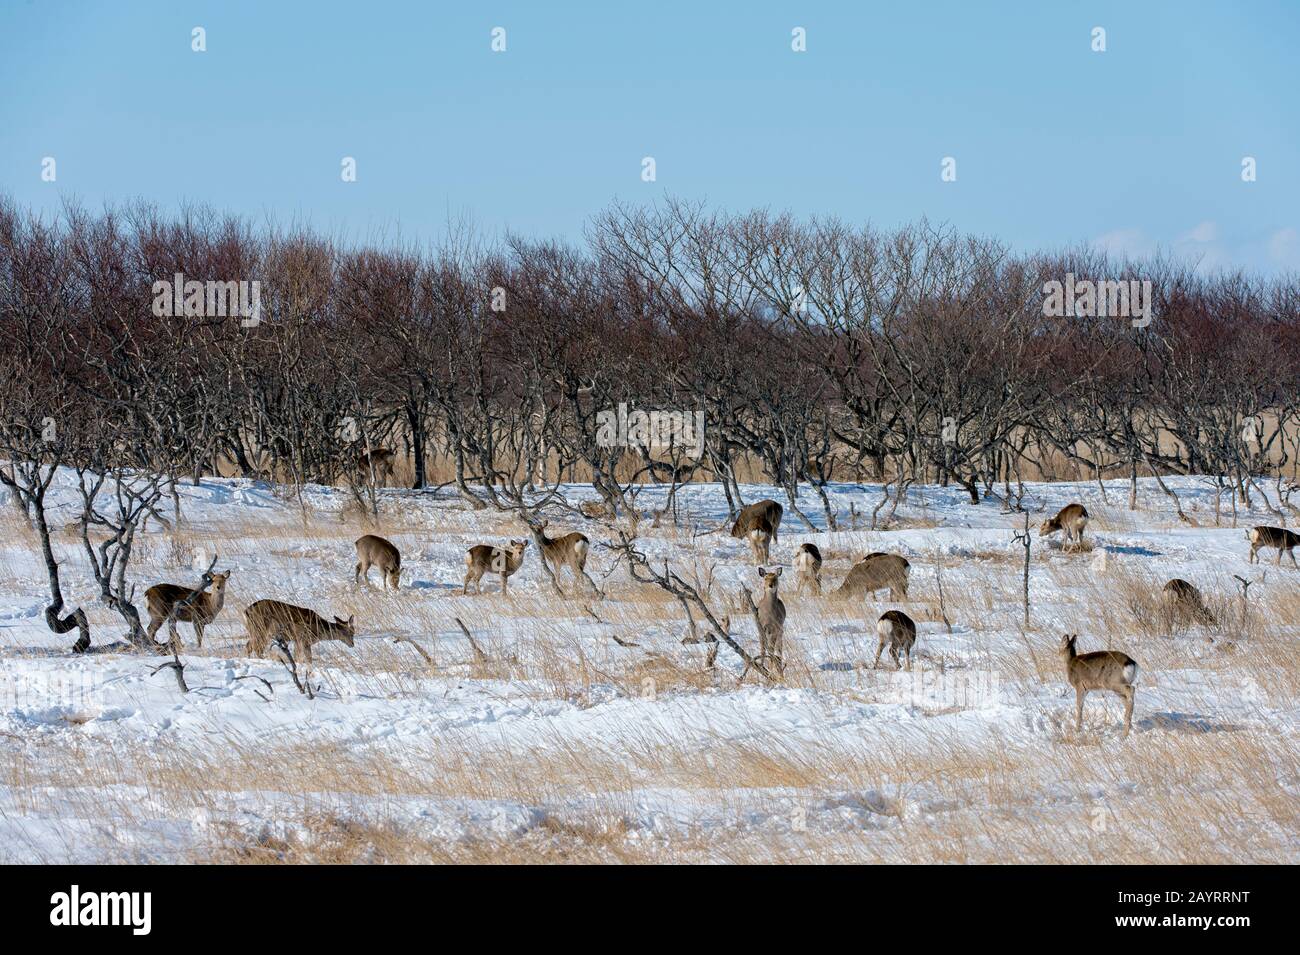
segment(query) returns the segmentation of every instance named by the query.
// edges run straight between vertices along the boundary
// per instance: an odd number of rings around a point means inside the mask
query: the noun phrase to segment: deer
[[[770,546],[774,536],[771,524],[766,516],[759,516],[753,521],[747,534],[756,564],[761,565],[766,564],[770,559]]]
[[[906,654],[908,671],[912,669],[911,653],[916,640],[916,624],[906,613],[896,610],[888,610],[880,616],[876,627],[879,641],[873,669],[879,668],[881,655],[887,645],[897,669],[901,670],[900,650]]]
[[[148,637],[152,640],[165,620],[168,624],[172,647],[179,650],[181,643],[176,626],[176,621],[191,622],[195,631],[197,643],[201,649],[204,627],[212,623],[223,606],[230,571],[212,575],[211,582],[211,591],[193,589],[173,584],[163,583],[149,588],[145,595],[150,621],[148,628]]]
[[[580,577],[586,580],[593,592],[599,595],[601,592],[592,579],[584,570],[590,547],[590,542],[586,535],[575,531],[557,538],[548,538],[544,532],[549,525],[549,520],[543,519],[539,521],[527,521],[534,542],[537,544],[542,560],[550,566],[557,580],[562,567],[568,567],[576,580]]]
[[[1076,732],[1081,732],[1083,708],[1087,692],[1094,690],[1108,690],[1120,696],[1125,701],[1125,718],[1123,738],[1127,738],[1130,731],[1139,666],[1131,657],[1121,651],[1107,650],[1078,654],[1076,650],[1077,634],[1062,636],[1058,651],[1066,669],[1067,680],[1076,690]]]
[[[1213,626],[1216,622],[1216,618],[1206,606],[1201,593],[1195,586],[1186,580],[1176,578],[1168,581],[1162,589],[1162,597],[1166,614],[1171,624],[1182,626],[1191,623],[1199,623]]]
[[[910,563],[899,555],[880,552],[869,553],[852,567],[842,584],[835,592],[835,596],[843,598],[873,594],[880,589],[889,588],[891,600],[907,600]]]
[[[786,617],[786,608],[778,593],[779,580],[783,569],[778,567],[770,571],[760,566],[756,569],[763,583],[763,593],[756,606],[757,612],[758,631],[760,640],[760,655],[766,663],[771,661],[779,671],[784,672],[783,655],[784,628]]]
[[[732,527],[730,533],[733,538],[749,538],[757,562],[766,564],[768,544],[778,538],[779,527],[783,516],[783,506],[774,500],[762,500],[743,507]]]
[[[507,549],[481,544],[470,547],[465,560],[467,568],[461,595],[468,595],[468,586],[473,582],[476,586],[476,592],[481,594],[481,579],[485,573],[492,572],[500,575],[502,583],[502,594],[507,595],[507,579],[518,570],[522,563],[528,544],[528,540],[511,540]]]
[[[393,480],[396,455],[395,451],[380,447],[367,452],[363,449],[357,452],[354,461],[355,468],[362,476],[364,480],[369,480],[372,470],[377,483],[381,486],[385,486]]]
[[[1283,553],[1287,552],[1294,566],[1298,566],[1295,555],[1295,548],[1300,545],[1300,535],[1285,528],[1269,526],[1256,526],[1246,533],[1251,546],[1249,558],[1250,563],[1258,563],[1258,551],[1265,548],[1274,548],[1278,551],[1276,564],[1280,567]]]
[[[815,594],[820,596],[822,592],[820,574],[823,562],[822,556],[818,548],[812,543],[805,542],[797,549],[793,563],[797,576],[796,594],[802,594],[806,586]]]
[[[1088,513],[1085,507],[1078,503],[1071,503],[1060,510],[1055,516],[1041,523],[1039,530],[1039,537],[1048,536],[1064,529],[1066,536],[1066,547],[1073,543],[1077,549],[1082,546],[1083,534],[1089,519]]]
[[[250,638],[247,645],[247,655],[263,656],[269,645],[277,640],[292,641],[298,658],[308,665],[312,663],[312,646],[326,640],[340,640],[350,648],[354,646],[355,618],[351,616],[345,621],[336,616],[329,622],[309,609],[269,599],[264,599],[255,602],[246,609],[244,615],[246,628]]]
[[[398,548],[385,538],[376,535],[368,534],[356,539],[355,544],[358,560],[354,577],[354,583],[358,583],[364,578],[367,587],[370,587],[369,571],[372,566],[377,567],[381,572],[384,591],[388,590],[390,582],[394,590],[399,589],[401,566],[401,557]]]

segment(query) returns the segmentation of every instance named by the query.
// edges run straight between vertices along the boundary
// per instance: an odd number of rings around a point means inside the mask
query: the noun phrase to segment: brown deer
[[[1120,696],[1125,701],[1125,720],[1123,738],[1127,737],[1131,728],[1132,714],[1139,669],[1138,664],[1125,653],[1113,650],[1091,652],[1079,655],[1076,651],[1077,634],[1062,636],[1058,652],[1065,665],[1068,682],[1076,690],[1076,732],[1082,731],[1082,715],[1086,694],[1092,690],[1108,690]]]
[[[762,500],[743,507],[732,527],[730,533],[733,538],[749,538],[757,562],[764,563],[767,559],[767,545],[778,538],[779,527],[783,516],[783,506],[774,500]]]
[[[152,640],[164,621],[168,622],[171,644],[174,649],[180,649],[181,643],[176,626],[177,621],[190,622],[194,628],[198,645],[201,648],[204,627],[212,623],[223,606],[230,571],[213,574],[210,591],[198,591],[178,585],[163,583],[149,588],[145,595],[150,621],[148,628],[148,637]]]
[[[466,556],[467,569],[462,590],[462,595],[467,595],[470,582],[475,584],[477,593],[481,594],[481,578],[488,572],[499,574],[502,582],[502,594],[507,595],[507,579],[518,570],[522,563],[528,540],[511,540],[507,549],[481,544],[471,547]]]
[[[577,532],[554,538],[548,538],[544,533],[550,522],[543,518],[540,522],[527,521],[533,540],[537,545],[542,559],[552,570],[557,580],[562,567],[568,567],[576,580],[583,577],[596,594],[602,593],[584,569],[590,549],[590,541],[584,534]]]
[[[1168,581],[1162,589],[1162,598],[1166,615],[1171,625],[1184,626],[1190,623],[1199,623],[1213,626],[1216,622],[1215,617],[1205,605],[1201,591],[1186,580],[1176,578]]]
[[[312,645],[327,640],[339,640],[349,647],[354,647],[355,621],[352,615],[345,621],[338,617],[329,622],[309,609],[265,598],[255,602],[246,609],[244,617],[249,639],[246,650],[249,655],[263,656],[267,648],[278,639],[294,643],[295,657],[309,666],[312,661]]]
[[[354,583],[358,583],[363,578],[368,588],[370,584],[368,573],[371,567],[377,567],[381,572],[384,591],[389,588],[390,582],[394,590],[399,589],[401,566],[401,557],[398,548],[386,539],[375,535],[368,534],[356,539],[355,544],[358,560],[354,577]]]
[[[760,654],[765,665],[773,663],[778,671],[784,672],[783,653],[784,628],[786,617],[786,609],[778,593],[779,580],[783,569],[779,567],[769,571],[760,566],[757,571],[763,582],[763,593],[757,604],[758,629],[760,641]]]
[[[805,542],[797,549],[793,563],[798,582],[796,594],[801,594],[807,586],[817,595],[821,595],[822,591],[820,576],[823,560],[820,551],[814,544]]]
[[[396,457],[396,453],[392,449],[382,448],[376,448],[367,453],[364,449],[357,452],[354,462],[355,469],[361,476],[364,481],[369,481],[373,470],[374,478],[379,486],[385,486],[393,480]]]
[[[854,565],[839,588],[835,592],[836,597],[851,597],[864,596],[885,588],[889,588],[891,600],[907,600],[910,563],[899,555],[880,552],[874,552],[867,555]]]
[[[1256,526],[1246,533],[1251,546],[1249,560],[1252,563],[1258,562],[1258,551],[1265,548],[1274,548],[1278,551],[1276,565],[1280,566],[1283,553],[1287,552],[1294,566],[1298,566],[1294,552],[1296,547],[1300,545],[1300,535],[1288,529],[1270,526]]]
[[[1059,511],[1054,517],[1042,522],[1039,531],[1039,536],[1048,536],[1062,530],[1065,530],[1067,548],[1072,542],[1076,548],[1082,546],[1083,534],[1089,519],[1088,512],[1083,505],[1076,503],[1071,503]]]
[[[881,615],[877,624],[879,642],[873,669],[879,668],[881,655],[887,645],[897,669],[901,670],[900,650],[906,654],[908,671],[912,669],[911,653],[916,640],[916,624],[906,613],[896,610],[890,610]]]
[[[770,548],[773,538],[772,526],[766,516],[760,516],[753,521],[747,536],[757,565],[766,564],[770,558]]]
[[[615,508],[605,501],[601,500],[585,500],[579,503],[579,510],[585,517],[595,520],[612,520],[617,516]]]

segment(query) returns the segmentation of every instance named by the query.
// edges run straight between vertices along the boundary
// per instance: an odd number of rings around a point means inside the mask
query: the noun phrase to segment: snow
[[[1030,485],[1032,627],[1021,630],[1022,517],[990,498],[973,507],[959,488],[912,487],[892,529],[867,529],[881,487],[844,484],[827,488],[841,527],[827,530],[816,493],[806,488],[798,499],[813,531],[787,509],[772,561],[785,566],[787,681],[767,685],[722,647],[715,673],[704,672],[705,647],[680,643],[687,630],[679,603],[615,567],[605,528],[572,514],[551,515],[551,531],[581,529],[594,541],[589,568],[606,597],[556,597],[531,547],[505,598],[490,574],[482,596],[459,595],[467,547],[526,535],[513,516],[473,510],[450,495],[385,489],[379,530],[403,551],[402,589],[393,595],[353,585],[354,539],[363,532],[346,490],[307,486],[301,496],[257,482],[213,479],[181,487],[182,535],[151,526],[130,571],[138,592],[159,581],[192,584],[213,554],[232,572],[228,602],[198,650],[189,624],[180,624],[186,695],[159,658],[126,649],[120,620],[96,600],[74,528],[55,532],[67,601],[91,614],[96,650],[80,657],[45,627],[46,582],[34,541],[10,506],[0,567],[0,862],[204,861],[233,844],[273,847],[322,840],[317,815],[382,827],[430,846],[541,846],[592,837],[568,831],[581,823],[639,857],[1007,861],[1005,846],[1063,861],[1091,860],[1108,845],[1105,820],[1126,826],[1128,861],[1291,861],[1300,858],[1295,798],[1300,570],[1248,564],[1244,527],[1280,521],[1258,501],[1233,524],[1225,505],[1216,527],[1212,481],[1166,478],[1196,525],[1183,524],[1155,481],[1140,481],[1138,510],[1127,510],[1128,483],[1065,483]],[[679,490],[680,526],[641,524],[640,547],[690,580],[713,578],[711,603],[746,647],[757,649],[751,621],[731,605],[740,587],[758,584],[746,543],[728,537],[722,489],[700,484]],[[356,646],[318,645],[312,698],[297,692],[282,662],[245,656],[242,608],[268,596],[358,621]],[[1225,608],[1239,608],[1235,575],[1249,578],[1253,625],[1152,634],[1126,608],[1126,585],[1185,577]],[[840,602],[796,594],[790,559],[804,540],[823,549],[827,590],[868,550],[900,552],[912,563],[911,602]],[[1118,698],[1090,694],[1082,734],[1054,647],[1062,632],[1080,632],[1081,649],[1122,648],[1142,664],[1132,735],[1121,741]],[[876,616],[895,606],[913,614],[919,630],[914,671],[873,670]],[[1083,554],[1037,536],[1037,523],[1075,499],[1093,512]],[[52,495],[54,526],[74,525],[76,501],[66,474]],[[663,505],[667,489],[647,488],[637,501],[646,513]],[[455,619],[462,619],[491,659],[479,662]],[[938,612],[936,568],[940,563],[951,633]],[[1218,801],[1256,810],[1228,823]],[[592,497],[589,489],[567,487],[570,502]],[[782,495],[747,486],[746,500]],[[399,636],[431,653],[430,665]]]

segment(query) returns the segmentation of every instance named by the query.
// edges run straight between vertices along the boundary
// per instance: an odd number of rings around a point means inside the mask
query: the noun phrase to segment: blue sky
[[[891,226],[924,216],[1031,250],[1087,242],[1138,254],[1162,248],[1203,262],[1267,272],[1300,268],[1300,75],[1300,4],[1293,0],[1081,2],[777,2],[516,3],[1,0],[0,22],[0,192],[50,212],[71,196],[93,207],[142,197],[172,208],[186,200],[281,223],[302,222],[355,241],[421,241],[439,237],[450,215],[469,214],[483,231],[579,237],[586,217],[612,201],[649,202],[668,193],[732,210],[761,207]],[[357,182],[340,180],[342,157],[357,159]],[[507,52],[492,53],[490,30],[505,27]],[[1240,180],[1245,155],[1257,159],[1258,181]],[[807,52],[791,51],[792,28],[806,28]],[[957,181],[941,182],[941,160],[956,158]],[[191,51],[191,29],[206,29],[207,52]],[[1106,28],[1106,53],[1090,49],[1095,26]],[[645,155],[656,159],[656,182],[640,179]],[[41,162],[56,159],[57,181],[41,181]]]

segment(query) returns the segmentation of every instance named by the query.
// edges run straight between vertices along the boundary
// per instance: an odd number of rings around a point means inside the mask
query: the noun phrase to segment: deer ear
[[[349,616],[347,623],[348,623],[349,627],[355,627],[355,615],[353,614]]]

